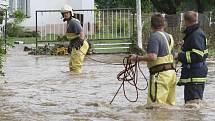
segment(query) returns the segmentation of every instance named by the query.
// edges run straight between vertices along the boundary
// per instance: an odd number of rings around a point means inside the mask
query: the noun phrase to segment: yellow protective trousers
[[[175,97],[176,79],[176,74],[175,70],[166,70],[168,71],[163,71],[150,76],[148,91],[148,95],[147,102],[148,105],[155,104],[162,104],[175,105],[176,101]]]
[[[69,66],[70,72],[78,73],[82,73],[82,67],[84,59],[85,56],[89,48],[89,45],[87,41],[85,40],[84,39],[83,46],[78,50],[75,49],[77,48],[72,48],[71,57],[70,56]]]

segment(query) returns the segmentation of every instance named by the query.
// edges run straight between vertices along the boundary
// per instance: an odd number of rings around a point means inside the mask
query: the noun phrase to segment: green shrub
[[[5,51],[4,53],[3,45],[3,41],[4,40],[0,39],[0,76],[4,75],[2,68],[3,70],[3,58]]]
[[[9,37],[20,37],[18,36],[24,33],[24,32],[22,28],[23,27],[21,27],[14,23],[8,23],[7,26],[7,30],[6,31]]]
[[[4,15],[5,14],[3,9],[0,9],[0,24],[2,24],[3,23]]]
[[[23,27],[19,26],[20,23],[25,19],[25,15],[22,11],[18,10],[16,11],[12,14],[12,16],[14,19],[14,21],[10,23],[7,24],[6,27],[7,25],[7,30],[6,30],[9,37],[23,37],[30,36],[28,32],[26,35],[26,32]]]
[[[8,23],[7,26],[7,30],[6,30],[9,37],[34,37],[39,36],[38,32],[37,34],[36,31],[26,30],[24,30],[24,28],[14,23]]]
[[[15,18],[14,21],[14,23],[19,24],[24,20],[26,16],[25,15],[21,10],[18,10],[14,12],[12,16]]]

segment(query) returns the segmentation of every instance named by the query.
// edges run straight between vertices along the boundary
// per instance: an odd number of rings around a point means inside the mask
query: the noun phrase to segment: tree
[[[203,13],[205,11],[214,11],[215,9],[215,0],[188,0],[190,1],[186,0],[151,0],[153,4],[153,5],[158,12],[162,12],[168,14],[175,14],[180,11],[177,10],[183,11],[190,10],[195,10],[199,12],[199,13]]]
[[[151,0],[141,0],[141,6],[142,12],[147,13],[152,12],[152,5]],[[122,3],[120,4],[124,5],[124,7],[132,8],[136,8],[136,2],[133,0],[115,0],[119,2],[117,3]]]
[[[155,8],[158,12],[160,12],[168,14],[176,14],[176,8],[177,10],[176,5],[176,0],[152,0],[152,3]]]
[[[201,13],[205,11],[215,11],[215,0],[141,0],[142,12],[147,13],[152,11],[152,9],[153,7],[156,11],[168,14],[176,14],[177,12],[189,10],[195,10]],[[95,1],[98,6],[98,8],[113,8],[120,7],[135,8],[136,4],[135,0],[95,0]]]
[[[95,0],[95,3],[99,6],[97,7],[101,9],[108,8],[126,8],[124,7],[129,8],[136,8],[136,1],[132,0]],[[151,0],[141,0],[142,11],[146,13],[147,13],[152,11],[152,7]]]
[[[98,9],[113,8],[118,7],[118,6],[115,0],[95,0],[95,2],[97,6]]]

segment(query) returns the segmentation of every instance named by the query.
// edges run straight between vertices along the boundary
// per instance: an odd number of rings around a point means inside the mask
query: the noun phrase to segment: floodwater
[[[25,52],[22,51],[24,46],[19,45],[14,48],[9,49],[6,59],[5,66],[5,77],[0,78],[0,121],[215,121],[215,101],[214,97],[215,91],[215,84],[213,80],[215,80],[215,65],[209,65],[209,80],[206,86],[204,98],[206,103],[205,107],[198,109],[187,109],[183,108],[183,87],[177,87],[177,104],[175,107],[156,109],[145,109],[144,104],[146,103],[147,91],[143,91],[139,92],[139,97],[138,102],[133,103],[129,102],[124,98],[122,90],[119,93],[112,104],[109,104],[121,83],[117,81],[116,76],[124,67],[121,65],[110,65],[98,63],[86,58],[84,65],[83,74],[77,75],[68,73],[68,62],[69,58],[66,56],[37,56],[29,55]],[[109,62],[119,63],[125,55],[90,55],[89,57],[99,60]],[[135,99],[135,92],[133,87],[127,87],[128,95],[131,99]],[[148,77],[148,72],[145,64],[140,64],[144,72]],[[143,76],[138,79],[139,83],[144,82]],[[143,83],[138,86],[145,86],[147,83]]]

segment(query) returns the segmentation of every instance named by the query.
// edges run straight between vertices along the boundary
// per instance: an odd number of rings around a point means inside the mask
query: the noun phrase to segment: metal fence
[[[129,52],[130,46],[132,44],[133,44],[131,40],[134,30],[134,23],[135,25],[134,19],[135,15],[133,13],[133,9],[90,9],[88,10],[74,10],[75,16],[81,23],[85,34],[92,46],[92,51],[95,53],[110,53]],[[66,29],[67,27],[66,23],[62,22],[62,15],[61,15],[59,10],[39,10],[37,11],[36,12],[36,31],[40,36],[36,38],[36,48],[38,45],[38,43],[46,43],[57,42],[58,38],[58,36],[62,36],[66,33]]]
[[[214,49],[215,45],[215,32],[214,34],[215,28],[215,13],[210,12],[206,12],[203,14],[198,13],[198,19],[200,26],[206,34],[207,40],[208,38],[209,49]],[[165,15],[166,20],[166,24],[165,31],[166,31],[171,34],[172,34],[175,42],[176,43],[181,40],[182,40],[184,36],[183,31],[185,29],[183,17],[183,13],[175,15]],[[143,38],[144,44],[143,46],[145,47],[151,32],[150,33],[151,28],[150,23],[151,22],[150,19],[152,15],[153,14],[142,14],[143,22],[144,23],[143,28]]]
[[[135,43],[135,36],[136,21],[136,17],[135,13],[133,9],[94,9],[92,10],[74,10],[76,18],[80,20],[83,27],[85,33],[92,46],[92,51],[95,53],[112,53],[125,52],[129,52],[131,45]],[[66,23],[63,23],[61,17],[62,17],[59,10],[41,10],[36,12],[36,20],[37,18],[36,26],[37,32],[41,36],[37,38],[37,43],[44,42],[56,42],[58,36],[64,35],[66,31]],[[176,15],[166,15],[167,24],[166,31],[173,35],[175,41],[177,42],[183,39],[183,34],[182,32],[184,28],[183,13]],[[200,24],[207,36],[209,43],[210,48],[215,47],[215,33],[214,35],[215,27],[215,16],[213,12],[208,12],[203,14],[199,14],[199,20]],[[146,44],[151,31],[150,24],[150,19],[152,14],[148,14],[142,13],[143,27],[143,43],[144,43],[143,47],[146,47]],[[51,16],[55,16],[52,22],[47,21]]]

